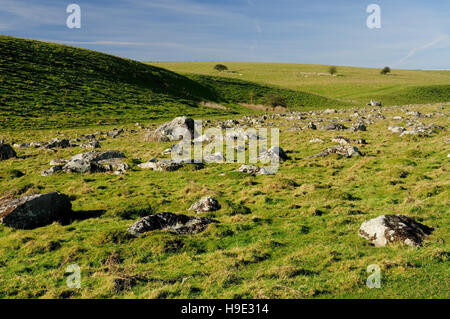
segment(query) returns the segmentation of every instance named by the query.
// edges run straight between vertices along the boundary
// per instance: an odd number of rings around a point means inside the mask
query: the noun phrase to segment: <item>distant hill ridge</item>
[[[102,53],[70,46],[6,36],[0,36],[0,128],[22,128],[67,127],[94,124],[111,124],[176,116],[180,115],[199,116],[219,115],[250,112],[237,103],[263,103],[266,96],[270,93],[278,94],[284,98],[288,106],[293,108],[339,106],[342,102],[313,94],[255,83],[218,77],[195,75],[183,75],[158,67]],[[211,108],[202,106],[202,101],[211,101],[225,104],[227,108]]]

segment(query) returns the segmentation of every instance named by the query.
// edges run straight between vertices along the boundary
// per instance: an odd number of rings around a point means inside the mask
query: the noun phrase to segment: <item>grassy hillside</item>
[[[115,119],[127,120],[136,119],[149,119],[168,114],[177,114],[183,112],[190,114],[208,113],[208,109],[198,108],[198,101],[212,97],[213,93],[195,82],[175,73],[163,69],[100,53],[66,46],[1,36],[0,41],[0,109],[2,127],[12,126],[29,127],[42,124],[65,126],[75,124],[84,124],[101,122],[114,123]]]
[[[275,86],[270,86],[242,80],[217,76],[210,76],[194,74],[186,74],[186,76],[215,92],[225,101],[236,103],[267,104],[268,96],[273,94],[282,97],[287,107],[291,110],[304,110],[312,108],[317,109],[327,107],[340,107],[352,104],[318,95],[297,90],[280,88]]]
[[[290,64],[280,63],[243,63],[229,62],[223,63],[229,68],[229,72],[218,72],[213,69],[215,62],[202,62],[200,63],[151,63],[151,65],[163,67],[176,72],[218,76],[226,78],[238,79],[277,86],[290,89],[317,94],[330,98],[361,104],[366,104],[371,98],[380,99],[387,105],[393,104],[425,103],[450,101],[449,95],[450,89],[450,71],[392,70],[391,74],[381,75],[379,69],[348,67],[337,67],[338,73],[335,77],[328,74],[329,66],[323,65]]]
[[[234,104],[240,102],[252,102],[247,92],[252,89],[256,94],[256,100],[262,103],[265,96],[272,91],[286,97],[289,106],[322,106],[341,105],[342,103],[306,93],[268,87],[257,84],[197,76],[189,78],[161,68],[92,51],[57,44],[0,36],[0,128],[65,127],[92,124],[111,124],[172,117],[182,115],[195,116],[207,116],[215,114],[230,114],[249,110]],[[199,104],[203,101],[212,101],[227,104],[227,110],[204,107]]]

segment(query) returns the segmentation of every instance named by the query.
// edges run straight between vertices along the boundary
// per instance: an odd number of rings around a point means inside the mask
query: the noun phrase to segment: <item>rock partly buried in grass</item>
[[[367,104],[370,106],[382,106],[382,103],[371,99],[369,103]]]
[[[391,243],[399,242],[414,247],[421,246],[423,239],[429,235],[434,229],[419,223],[409,217],[402,215],[382,215],[378,217],[365,222],[361,226],[358,233],[360,237],[362,237],[370,241],[375,247],[383,247]]]
[[[439,130],[441,130],[445,129],[444,127],[433,124],[426,126],[422,124],[418,124],[420,125],[414,125],[411,129],[403,131],[400,135],[401,137],[407,135],[416,135],[429,136],[435,133]]]
[[[399,134],[403,133],[406,129],[400,126],[396,125],[392,125],[388,127],[388,130],[392,132],[393,133]]]
[[[274,161],[281,162],[285,161],[289,158],[288,157],[282,148],[277,146],[274,146],[267,150],[262,152],[259,157],[258,159],[263,162]]]
[[[143,169],[152,169],[156,171],[167,171],[165,172],[175,171],[183,167],[183,163],[178,161],[168,160],[163,160],[159,161],[155,159],[153,159],[148,162],[140,164],[137,166]]]
[[[193,210],[197,213],[209,212],[213,212],[218,210],[221,209],[221,205],[219,203],[215,198],[209,196],[203,198],[197,202],[192,205],[188,210]]]
[[[350,158],[351,157],[361,156],[362,154],[357,147],[352,146],[348,145],[335,145],[337,146],[330,147],[319,153],[308,157],[305,159],[308,159],[328,156],[332,154],[336,154]]]
[[[0,146],[0,161],[3,160],[5,160],[16,157],[17,155],[15,151],[9,144],[5,144],[1,143]]]
[[[90,149],[96,149],[101,147],[99,141],[94,139],[94,140],[89,141],[81,144],[80,146],[81,148]]]
[[[111,131],[107,132],[106,135],[108,137],[116,138],[117,137],[125,131],[122,129],[118,129],[116,128]]]
[[[318,138],[311,138],[313,139],[309,140],[309,143],[323,143],[324,141],[322,139]]]
[[[306,128],[312,129],[310,130],[315,130],[317,129],[317,125],[316,127],[315,123],[311,122],[310,121],[306,127]]]
[[[48,169],[43,171],[40,175],[45,177],[53,175],[59,171],[62,171],[62,166],[56,165]]]
[[[272,173],[265,169],[265,168],[254,165],[249,165],[243,164],[238,170],[238,172],[245,173],[253,176],[260,175],[271,175]]]
[[[42,145],[42,147],[47,149],[58,148],[67,148],[71,146],[70,141],[67,139],[62,139],[54,138],[49,141],[49,142]]]
[[[12,200],[0,202],[0,223],[1,223],[9,227],[20,229],[32,229],[48,225],[56,221],[57,222],[65,223],[69,222],[72,211],[72,206],[69,198],[66,194],[54,193],[31,195]]]
[[[128,233],[136,237],[148,232],[156,230],[164,230],[173,231],[179,234],[194,234],[205,231],[209,224],[219,222],[213,219],[188,216],[179,214],[165,213],[158,213],[158,214],[145,217],[139,220],[128,229]]]
[[[191,134],[191,139],[195,138],[194,137],[194,121],[192,118],[184,117],[178,117],[169,122],[164,124],[156,129],[156,131],[149,133],[151,136],[147,137],[150,139],[154,139],[161,142],[177,141],[181,139],[183,134],[187,131]]]
[[[362,122],[357,122],[359,123],[355,123],[350,129],[350,131],[354,132],[359,131],[366,131],[367,129],[366,124]]]
[[[320,127],[320,130],[325,130],[329,131],[330,130],[344,130],[348,128],[342,124],[338,123],[332,123],[330,124],[324,125]]]
[[[338,143],[342,145],[347,145],[351,143],[366,145],[367,143],[365,139],[351,139],[344,137],[340,136],[336,136],[332,138],[332,142]]]

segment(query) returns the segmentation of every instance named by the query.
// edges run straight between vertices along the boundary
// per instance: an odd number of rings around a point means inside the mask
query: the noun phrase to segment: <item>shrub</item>
[[[273,93],[270,93],[266,95],[266,105],[270,106],[274,108],[278,106],[286,107],[286,103],[284,98],[277,94]]]
[[[332,76],[333,75],[337,73],[337,67],[335,66],[330,66],[329,68],[329,72]]]
[[[226,66],[222,64],[218,64],[214,66],[214,69],[220,72],[227,70],[228,70],[227,66]]]
[[[391,71],[390,67],[386,66],[379,72],[384,75],[391,72]]]

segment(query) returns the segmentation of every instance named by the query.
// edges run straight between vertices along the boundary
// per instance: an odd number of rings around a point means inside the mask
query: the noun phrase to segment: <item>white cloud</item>
[[[430,48],[438,44],[439,43],[444,42],[444,41],[449,39],[449,36],[447,35],[443,35],[424,45],[419,47],[414,48],[405,56],[399,60],[397,64],[401,64],[408,59],[415,55],[418,51],[422,51]]]
[[[65,22],[66,15],[65,10],[61,12],[53,6],[49,7],[27,3],[23,1],[16,0],[12,1],[8,0],[2,0],[0,6],[0,13],[6,13],[6,16],[12,18],[16,19],[20,19],[20,23],[33,24],[48,24],[57,25]]]
[[[245,18],[245,16],[225,10],[223,7],[213,6],[202,4],[195,3],[191,1],[180,0],[148,1],[134,0],[133,3],[139,6],[144,7],[146,6],[164,10],[177,12],[190,15],[195,15],[211,17],[215,18],[228,19],[240,19]]]

